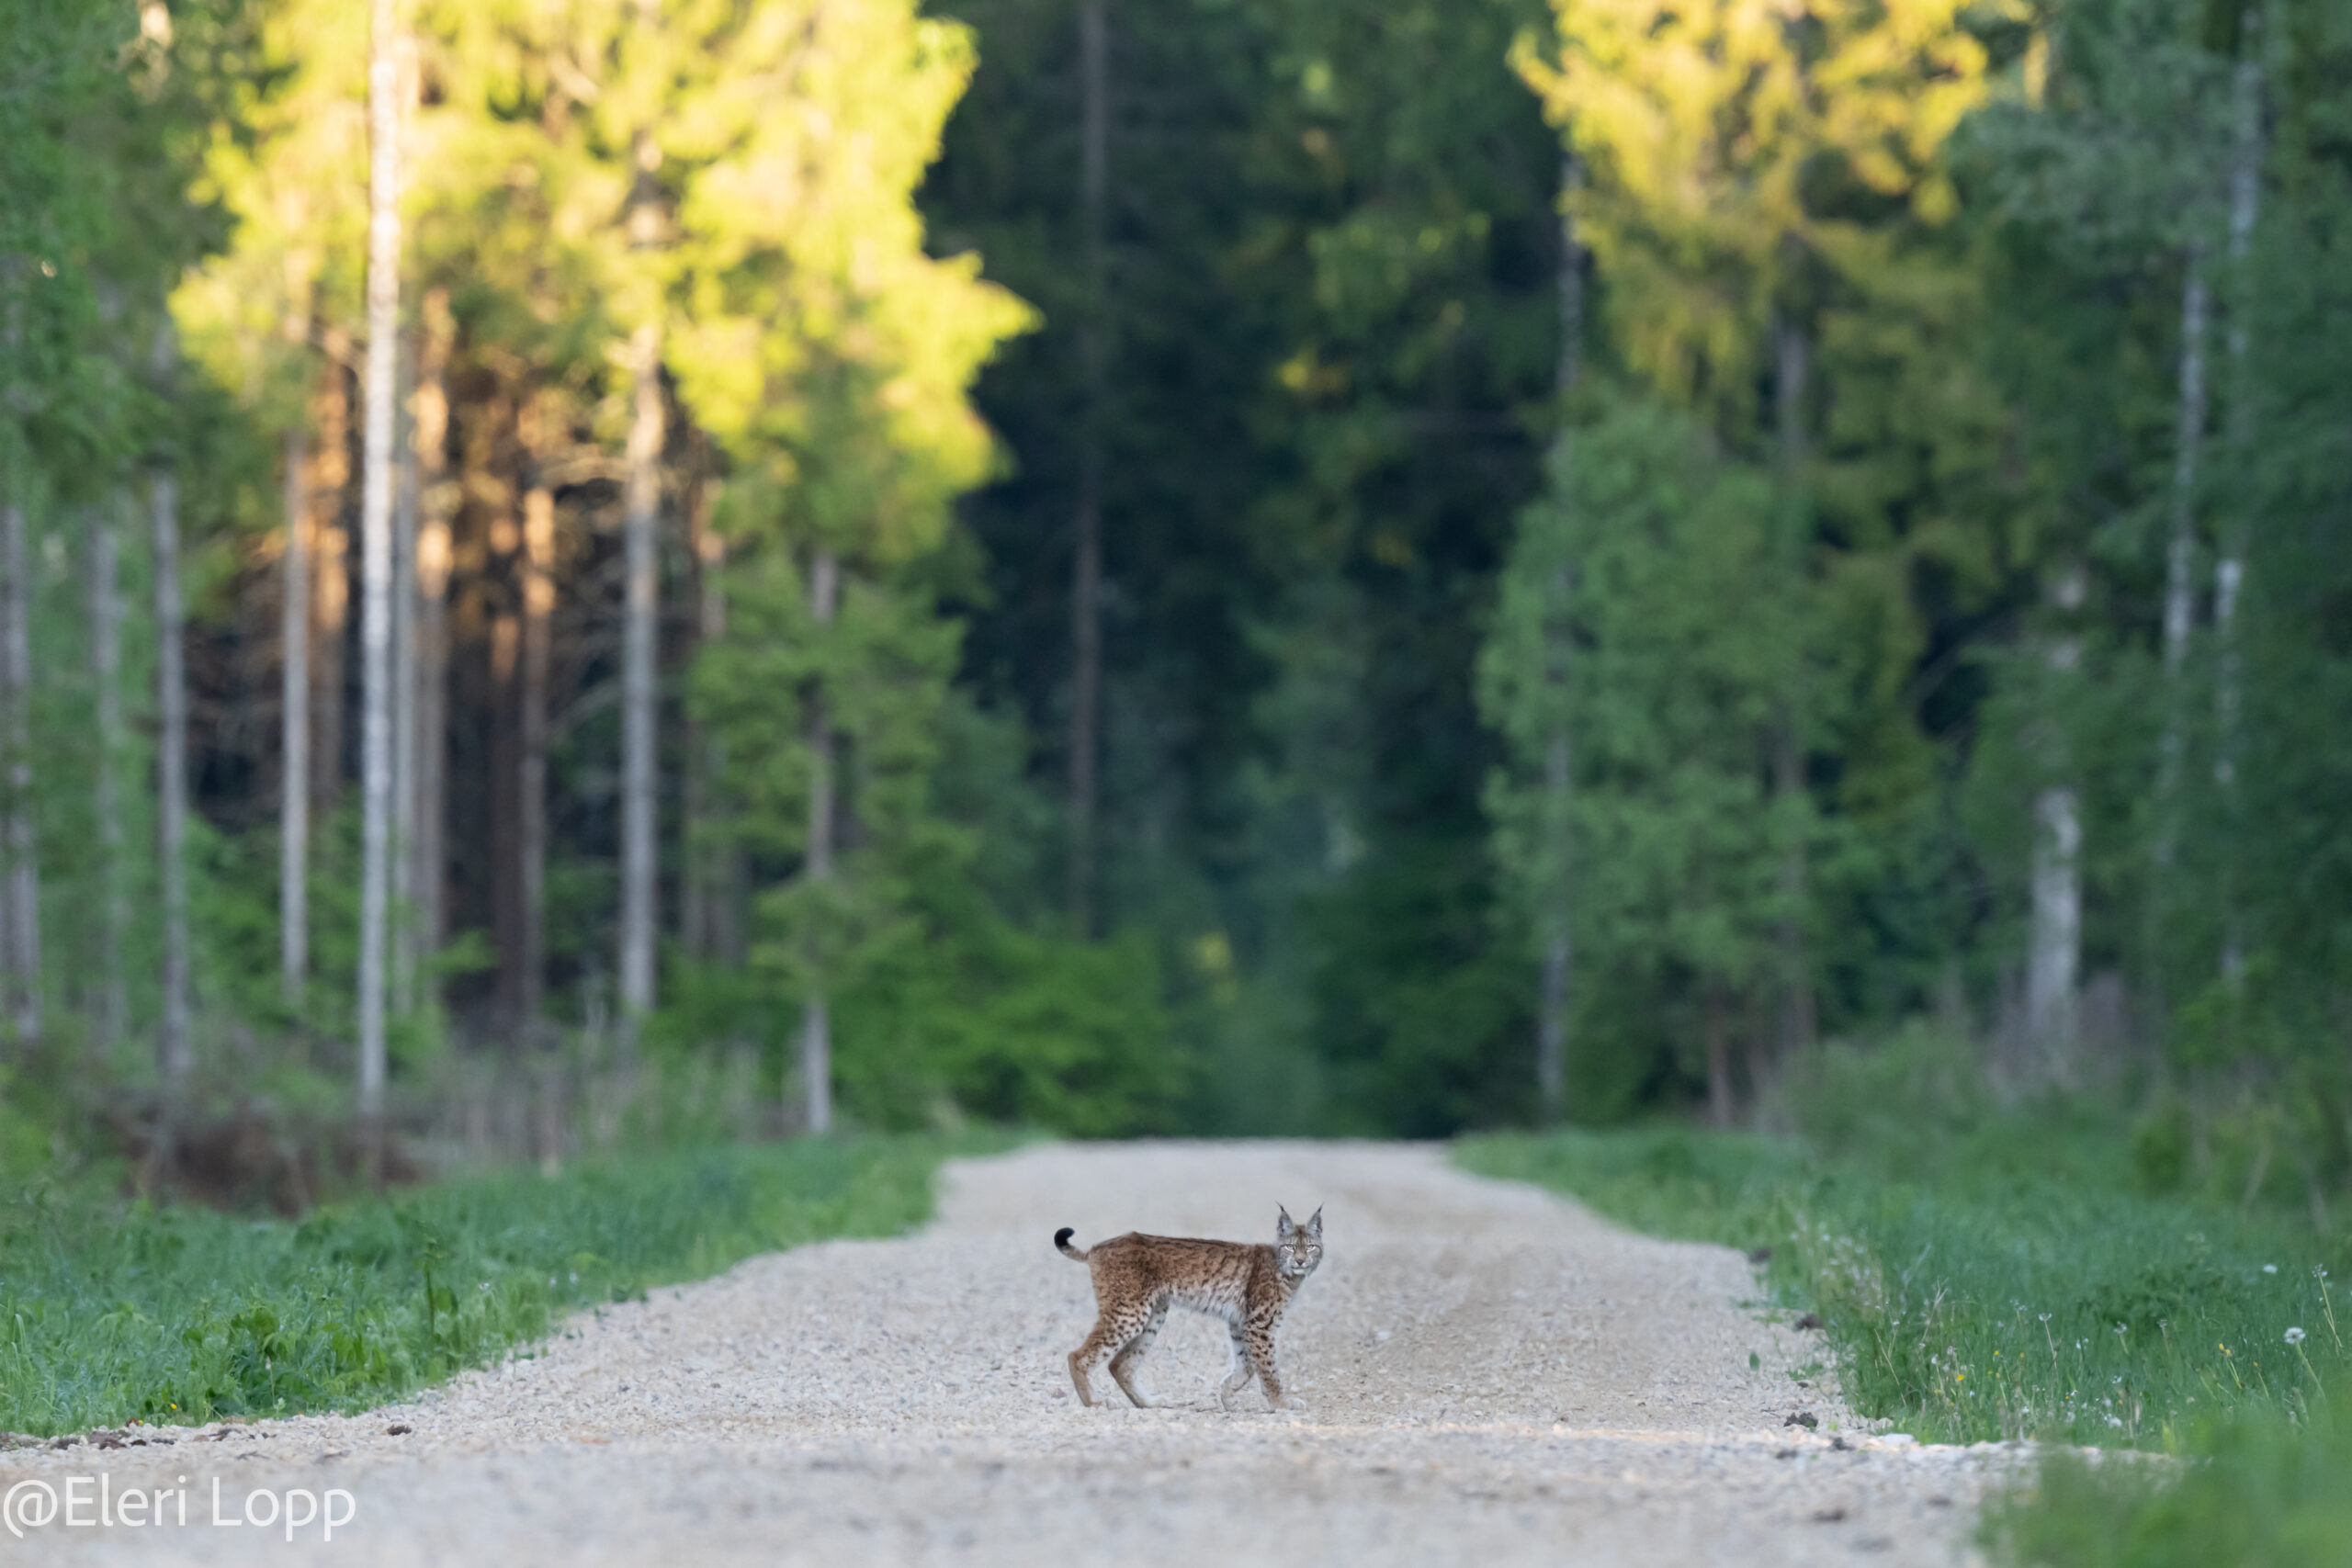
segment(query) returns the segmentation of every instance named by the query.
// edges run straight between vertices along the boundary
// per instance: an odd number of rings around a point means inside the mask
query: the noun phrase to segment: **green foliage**
[[[1990,1504],[1981,1536],[1996,1561],[2033,1568],[2334,1568],[2352,1560],[2352,1450],[2332,1408],[2323,1398],[2302,1420],[2263,1410],[2211,1425],[2197,1437],[2194,1461],[2182,1467],[2106,1461],[2103,1456],[2058,1451],[2043,1460],[2034,1484]]]
[[[554,1179],[521,1174],[463,1178],[390,1199],[322,1209],[298,1224],[130,1204],[37,1181],[14,1191],[0,1219],[0,1427],[47,1435],[139,1418],[159,1425],[375,1404],[541,1339],[571,1310],[639,1297],[651,1285],[710,1275],[752,1254],[835,1236],[895,1235],[928,1216],[936,1166],[950,1154],[1001,1146],[969,1138],[876,1138],[716,1148],[579,1166]]]
[[[2321,1382],[2352,1371],[2339,1277],[2352,1259],[2339,1236],[2317,1237],[2289,1211],[2141,1193],[2134,1179],[2131,1128],[2096,1100],[2056,1100],[2003,1110],[1973,1083],[1966,1061],[1950,1043],[1922,1033],[1869,1053],[1828,1053],[1790,1091],[1807,1135],[1801,1139],[1727,1138],[1671,1130],[1483,1136],[1456,1145],[1465,1168],[1566,1190],[1607,1215],[1657,1233],[1770,1250],[1770,1279],[1779,1303],[1819,1314],[1842,1394],[1860,1414],[1930,1439],[1965,1441],[2018,1438],[2188,1451],[2212,1418],[2270,1415],[2301,1420],[2325,1403]]]
[[[1548,911],[1565,908],[1593,998],[1617,998],[1627,982],[1645,992],[1648,1011],[1671,1006],[1664,996],[1736,992],[1762,978],[1776,922],[1796,915],[1777,878],[1784,845],[1814,836],[1803,801],[1774,801],[1759,745],[1793,683],[1801,635],[1797,598],[1757,590],[1785,580],[1774,570],[1776,493],[1762,475],[1714,457],[1697,425],[1645,399],[1623,398],[1599,423],[1564,438],[1555,453],[1550,494],[1523,514],[1479,671],[1486,714],[1510,743],[1516,768],[1495,776],[1487,794],[1497,857],[1535,931],[1546,930]],[[1548,784],[1544,760],[1555,735],[1571,750],[1572,807]],[[1626,1052],[1600,1016],[1589,1049]]]

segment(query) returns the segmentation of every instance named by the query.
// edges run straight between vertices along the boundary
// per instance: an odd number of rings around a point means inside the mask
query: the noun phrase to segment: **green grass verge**
[[[581,1164],[552,1179],[515,1173],[460,1179],[390,1198],[322,1209],[299,1224],[119,1202],[36,1185],[0,1207],[0,1428],[47,1436],[139,1418],[156,1424],[364,1406],[398,1396],[544,1337],[568,1310],[640,1295],[649,1286],[707,1276],[757,1253],[831,1237],[897,1235],[932,1213],[933,1177],[943,1158],[1011,1146],[1012,1138],[865,1137],[740,1146]]]
[[[1982,1537],[1997,1560],[2029,1568],[2340,1568],[2352,1563],[2352,1445],[2343,1425],[2321,1407],[2308,1423],[2249,1411],[2199,1434],[2192,1461],[2180,1465],[2116,1464],[2064,1450],[2045,1458],[2034,1486],[1990,1503]]]
[[[1804,1137],[1715,1136],[1679,1128],[1465,1138],[1454,1151],[1464,1168],[1568,1192],[1615,1221],[1655,1235],[1770,1249],[1769,1288],[1781,1305],[1820,1313],[1842,1391],[1856,1411],[1932,1440],[2038,1439],[2054,1444],[2034,1480],[1988,1506],[1982,1540],[1997,1562],[2044,1568],[2352,1568],[2352,1311],[2344,1288],[2352,1260],[2342,1229],[2323,1235],[2299,1209],[2216,1201],[2216,1191],[2253,1191],[2246,1179],[2188,1181],[2169,1118],[2139,1123],[2089,1099],[1999,1108],[1966,1073],[1966,1055],[1917,1037],[1874,1052],[1830,1052],[1792,1092]],[[2090,1448],[2162,1450],[2176,1461],[2084,1456]]]
[[[1657,1235],[1772,1249],[1769,1277],[1780,1299],[1820,1314],[1844,1395],[1857,1411],[1931,1440],[2032,1439],[2181,1450],[2192,1429],[2211,1416],[2267,1409],[2301,1420],[2322,1373],[2351,1370],[2352,1321],[2316,1237],[2273,1215],[2243,1216],[2037,1173],[1956,1149],[1900,1163],[1818,1153],[1804,1142],[1659,1131],[1484,1136],[1457,1145],[1457,1161],[1480,1174],[1532,1181],[1576,1196],[1611,1218]],[[2061,1126],[2003,1129],[2030,1142],[2064,1135]]]

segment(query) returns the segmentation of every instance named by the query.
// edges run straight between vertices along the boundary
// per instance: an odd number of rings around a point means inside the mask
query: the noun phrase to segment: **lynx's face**
[[[1319,1208],[1302,1227],[1283,1209],[1279,1210],[1275,1254],[1278,1272],[1286,1282],[1295,1285],[1312,1273],[1319,1264],[1323,1253],[1321,1215]]]

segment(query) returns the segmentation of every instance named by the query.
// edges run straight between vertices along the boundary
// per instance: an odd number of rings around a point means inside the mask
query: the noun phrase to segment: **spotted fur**
[[[1071,1377],[1082,1404],[1095,1404],[1090,1373],[1107,1356],[1111,1375],[1133,1404],[1146,1408],[1154,1402],[1136,1385],[1136,1372],[1172,1306],[1182,1306],[1224,1320],[1231,1336],[1232,1364],[1219,1389],[1220,1406],[1230,1413],[1232,1397],[1257,1376],[1272,1406],[1284,1402],[1273,1349],[1276,1325],[1295,1293],[1322,1260],[1322,1224],[1319,1208],[1303,1226],[1280,1210],[1275,1240],[1271,1246],[1126,1234],[1082,1249],[1072,1246],[1068,1226],[1056,1233],[1055,1245],[1065,1256],[1088,1264],[1098,1303],[1099,1318],[1086,1339],[1069,1358]]]

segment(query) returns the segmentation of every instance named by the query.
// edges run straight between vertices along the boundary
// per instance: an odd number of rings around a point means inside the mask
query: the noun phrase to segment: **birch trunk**
[[[2198,470],[2207,414],[2205,348],[2210,311],[2210,291],[2200,248],[2192,244],[2186,254],[2182,300],[2176,443],[2163,627],[2166,700],[2158,765],[2154,885],[2150,901],[2153,923],[2165,896],[2177,838],[2177,797],[2185,750],[2185,665],[2194,622],[2194,566]]]
[[[362,499],[362,869],[356,1006],[359,1059],[357,1106],[369,1184],[381,1185],[386,1045],[386,972],[393,797],[392,684],[394,422],[399,332],[399,181],[400,76],[397,54],[397,0],[373,0],[369,82],[371,173],[366,300],[368,321]]]
[[[1105,216],[1108,146],[1106,0],[1081,0],[1080,11],[1081,98],[1080,203],[1086,299],[1079,341],[1082,404],[1071,604],[1073,666],[1069,768],[1070,829],[1069,903],[1073,927],[1083,940],[1093,931],[1102,675],[1101,625],[1102,446],[1107,297]]]
[[[307,976],[307,851],[310,796],[311,678],[309,650],[311,613],[310,558],[313,526],[308,431],[298,423],[283,438],[285,538],[281,567],[281,744],[279,896],[281,992],[288,1008],[299,1014]]]
[[[1551,836],[1550,863],[1560,881],[1544,915],[1544,939],[1540,978],[1536,1072],[1541,1116],[1547,1124],[1560,1122],[1566,1114],[1566,1077],[1573,965],[1570,818],[1573,806],[1571,738],[1564,714],[1574,637],[1570,621],[1574,580],[1573,563],[1562,562],[1553,584],[1556,614],[1546,638],[1547,671],[1558,716],[1547,740],[1545,757],[1546,819]],[[1564,446],[1574,439],[1569,405],[1580,379],[1584,304],[1583,253],[1567,201],[1581,182],[1580,165],[1572,152],[1563,155],[1559,275],[1561,334],[1556,379],[1562,412],[1559,439]]]
[[[95,688],[98,746],[94,792],[100,838],[102,898],[100,972],[94,1021],[95,1043],[100,1055],[122,1038],[127,1023],[128,982],[123,950],[129,926],[126,841],[119,770],[124,745],[124,716],[119,682],[121,618],[118,500],[111,498],[95,510],[90,525],[87,559],[91,672]]]
[[[811,694],[808,721],[811,764],[810,797],[806,875],[818,887],[831,881],[835,825],[835,743],[827,694],[820,680]],[[801,1070],[805,1105],[805,1127],[813,1135],[829,1132],[831,1119],[831,1049],[827,1000],[818,976],[805,1002],[801,1036]],[[838,563],[831,550],[819,549],[813,558],[810,584],[812,619],[820,636],[833,622],[839,589]]]
[[[2229,254],[2232,265],[2226,346],[2230,368],[2228,438],[2238,478],[2235,507],[2222,536],[2215,567],[2214,621],[2217,649],[2216,691],[2217,741],[2215,773],[2222,813],[2233,825],[2240,809],[2236,775],[2244,678],[2237,612],[2254,527],[2246,498],[2254,473],[2254,377],[2248,352],[2252,293],[2248,266],[2251,240],[2259,214],[2260,175],[2266,140],[2264,128],[2263,11],[2258,6],[2245,11],[2234,83],[2235,131],[2230,185]],[[2243,964],[2243,934],[2235,893],[2234,867],[2225,861],[2223,868],[2222,972],[2233,987],[2240,979]]]
[[[2063,732],[2054,715],[2044,715],[2040,726],[2053,775],[2062,781],[2046,786],[2036,795],[2030,874],[2031,919],[2027,982],[2027,1030],[2048,1081],[2071,1083],[2077,1034],[2077,1007],[2081,929],[2080,829],[2075,789],[2066,779],[2069,768]],[[2054,688],[2072,675],[2080,661],[2080,640],[2070,628],[2063,628],[2052,640],[2045,656]],[[2055,609],[2069,617],[2080,610],[2086,592],[2081,568],[2071,565],[2060,573],[2051,593]]]
[[[6,838],[7,841],[6,921],[13,987],[11,1021],[19,1051],[38,1046],[43,1031],[37,836],[32,798],[33,775],[29,713],[31,695],[30,624],[31,604],[26,513],[22,505],[13,501],[0,506],[0,572],[5,574],[0,617],[5,617],[5,637],[0,637],[0,659],[4,659],[6,705]]]
[[[1807,880],[1806,854],[1802,826],[1805,798],[1802,741],[1797,728],[1798,694],[1792,690],[1781,695],[1770,730],[1770,761],[1775,802],[1786,838],[1777,875],[1777,892],[1784,909],[1774,931],[1781,981],[1776,1047],[1781,1060],[1811,1043],[1815,1031],[1815,1009],[1801,918]],[[1787,592],[1795,592],[1802,587],[1807,510],[1803,489],[1804,389],[1809,371],[1809,345],[1801,327],[1782,317],[1775,324],[1776,406],[1786,538],[1783,542]]]
[[[451,487],[447,483],[448,412],[446,376],[455,333],[446,289],[435,288],[423,298],[412,440],[418,469],[414,618],[416,750],[411,787],[414,827],[412,881],[420,948],[428,954],[438,951],[446,932],[446,797],[448,671],[447,592],[452,569]]]
[[[635,411],[628,446],[625,513],[624,736],[622,918],[619,961],[620,1003],[625,1022],[650,1011],[655,1002],[657,666],[659,596],[658,545],[659,466],[664,440],[660,329],[651,323],[639,329],[632,343]]]
[[[175,475],[168,466],[157,466],[151,477],[151,513],[159,732],[157,763],[157,847],[163,909],[164,942],[162,1021],[158,1037],[158,1066],[167,1088],[167,1114],[176,1107],[193,1066],[185,840],[187,805],[187,752],[188,722]],[[168,327],[159,333],[155,350],[159,382],[166,378],[177,354]]]

